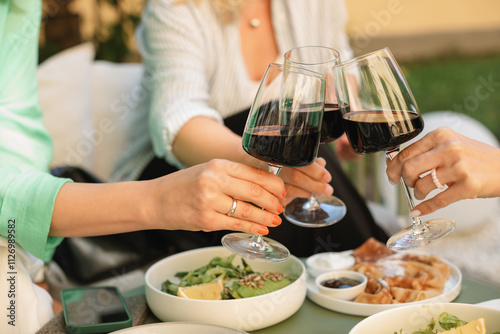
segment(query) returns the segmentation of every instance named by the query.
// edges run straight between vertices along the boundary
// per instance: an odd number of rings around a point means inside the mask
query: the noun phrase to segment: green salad
[[[223,288],[221,294],[221,299],[235,299],[253,297],[269,293],[280,289],[292,283],[294,279],[282,273],[269,273],[271,272],[260,273],[254,272],[244,259],[241,257],[241,266],[232,264],[235,254],[225,257],[215,257],[206,265],[191,271],[176,272],[175,276],[181,280],[177,284],[167,280],[163,283],[161,289],[164,292],[177,296],[179,288],[189,287],[214,282],[221,279],[223,280]]]
[[[434,334],[438,333],[462,326],[466,325],[469,322],[459,319],[457,316],[444,312],[439,315],[437,322],[437,324],[434,316],[431,321],[426,328],[423,328],[413,332],[410,334]],[[394,334],[406,334],[402,329],[398,332],[394,332]],[[500,332],[496,332],[492,334],[500,334]]]

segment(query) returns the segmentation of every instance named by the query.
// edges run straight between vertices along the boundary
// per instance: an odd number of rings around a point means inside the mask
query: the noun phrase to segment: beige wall
[[[345,0],[349,14],[348,31],[350,36],[363,35],[392,35],[419,34],[437,32],[445,32],[467,30],[479,30],[500,29],[500,0]],[[93,28],[92,17],[95,13],[95,0],[73,0],[72,9],[80,13],[83,18],[83,29],[84,35],[90,34]],[[123,2],[134,8],[139,8],[144,0],[127,0]]]
[[[487,54],[500,54],[500,0],[345,0],[350,17],[347,28],[355,54],[360,54],[383,47],[389,46],[395,55],[403,59],[412,60],[454,54],[470,55]]]
[[[463,31],[500,29],[500,0],[345,0],[350,17],[348,25],[348,32],[353,37],[359,34],[402,35],[406,35]]]

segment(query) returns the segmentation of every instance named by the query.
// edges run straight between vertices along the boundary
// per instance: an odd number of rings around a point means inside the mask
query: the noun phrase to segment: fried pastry
[[[385,286],[378,280],[374,278],[369,278],[365,291],[360,294],[355,298],[354,302],[364,303],[371,304],[392,304],[394,299],[390,291],[389,287]]]
[[[353,255],[357,262],[374,262],[381,258],[395,253],[395,252],[386,247],[385,244],[378,241],[372,237],[367,240],[360,246],[353,251]]]
[[[353,269],[364,274],[369,279],[365,291],[356,298],[355,302],[375,304],[406,303],[435,297],[443,293],[451,271],[449,265],[434,255],[420,254],[396,253],[389,249],[383,244],[371,238],[352,252],[356,262]]]
[[[438,296],[443,292],[439,290],[419,290],[409,289],[397,287],[390,287],[390,293],[394,299],[393,303],[405,303],[423,300],[426,299]]]

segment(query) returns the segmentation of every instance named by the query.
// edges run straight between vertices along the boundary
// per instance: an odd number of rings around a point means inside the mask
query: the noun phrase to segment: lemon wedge
[[[486,334],[486,331],[485,318],[479,318],[479,319],[471,321],[465,325],[443,332],[439,333],[442,334]]]
[[[179,287],[177,295],[179,297],[191,299],[210,300],[218,300],[222,299],[221,294],[224,287],[222,278],[220,278],[208,283],[201,284],[185,287]]]

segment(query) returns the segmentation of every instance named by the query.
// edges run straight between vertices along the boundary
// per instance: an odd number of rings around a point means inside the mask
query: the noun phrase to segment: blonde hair
[[[217,18],[221,24],[229,24],[233,23],[239,19],[242,10],[243,4],[245,0],[205,0],[208,1]],[[182,4],[191,1],[195,2],[197,6],[200,2],[200,0],[177,0],[175,4]]]

